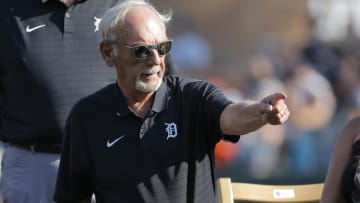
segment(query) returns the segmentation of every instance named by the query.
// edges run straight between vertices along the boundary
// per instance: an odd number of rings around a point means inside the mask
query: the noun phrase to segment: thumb
[[[261,118],[262,122],[267,123],[268,119],[268,115],[270,114],[267,114],[273,110],[273,106],[269,104],[263,103],[259,103],[259,110],[261,113]]]
[[[267,103],[260,102],[257,106],[258,109],[257,110],[263,114],[270,112],[273,110],[273,106],[271,104]]]

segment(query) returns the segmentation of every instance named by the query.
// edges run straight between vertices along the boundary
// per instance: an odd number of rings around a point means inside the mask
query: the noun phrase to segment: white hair
[[[172,17],[172,10],[169,10],[166,14],[162,14],[150,3],[146,0],[126,0],[116,5],[107,11],[102,18],[100,24],[100,31],[102,35],[102,40],[114,42],[116,39],[117,34],[116,31],[116,27],[119,23],[123,23],[126,15],[131,9],[141,6],[144,6],[149,8],[154,11],[155,15],[156,13],[165,25],[167,25],[170,21]]]

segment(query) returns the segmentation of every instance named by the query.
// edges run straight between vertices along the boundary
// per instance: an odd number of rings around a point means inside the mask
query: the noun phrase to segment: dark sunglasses
[[[171,48],[172,44],[172,40],[170,40],[154,45],[141,45],[131,46],[123,44],[116,44],[118,45],[127,48],[132,49],[135,57],[137,58],[135,59],[139,59],[143,60],[148,58],[151,54],[153,49],[156,49],[159,55],[162,56],[168,54]]]

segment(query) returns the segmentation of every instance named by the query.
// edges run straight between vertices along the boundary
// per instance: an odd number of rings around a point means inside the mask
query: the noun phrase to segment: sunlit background
[[[176,74],[208,80],[222,88],[227,96],[234,101],[245,99],[261,99],[264,95],[280,90],[289,94],[288,102],[292,117],[284,126],[266,126],[256,132],[243,136],[238,144],[234,145],[221,142],[216,149],[217,176],[225,176],[241,181],[281,183],[306,183],[323,181],[325,176],[335,139],[345,122],[359,112],[360,100],[360,80],[359,51],[360,25],[360,1],[356,0],[223,0],[193,0],[169,1],[153,0],[152,2],[159,8],[165,11],[172,7],[174,14],[173,20],[168,29],[168,36],[174,39],[172,54],[176,64]]]

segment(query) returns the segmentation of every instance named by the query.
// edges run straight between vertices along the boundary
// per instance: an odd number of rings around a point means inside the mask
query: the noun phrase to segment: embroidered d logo
[[[173,122],[171,123],[163,123],[166,125],[167,139],[168,140],[170,138],[174,138],[178,135],[177,128],[176,124]]]

